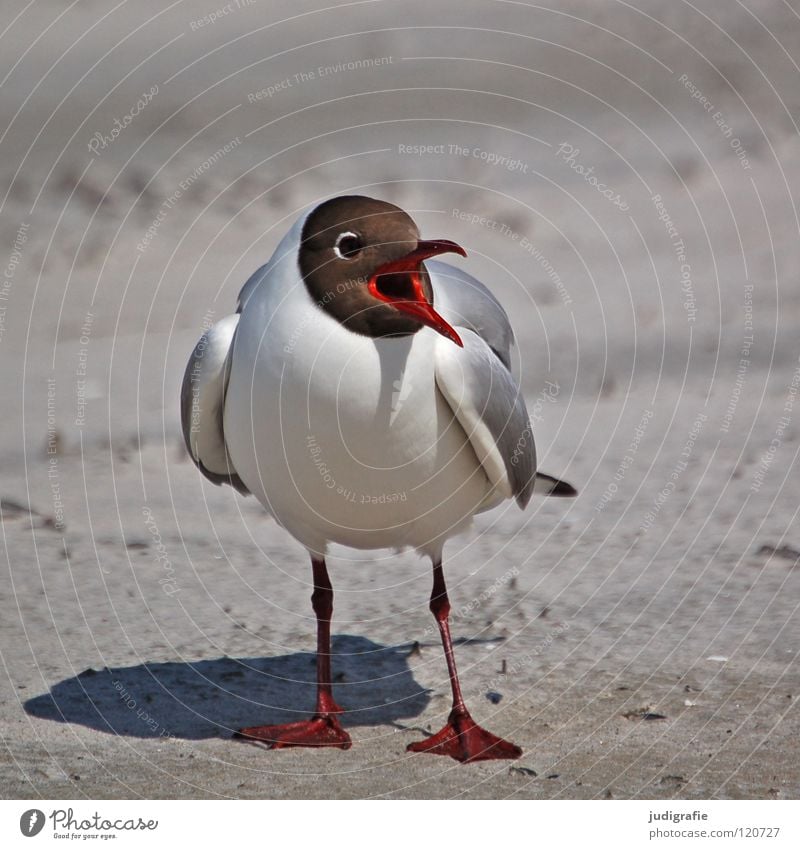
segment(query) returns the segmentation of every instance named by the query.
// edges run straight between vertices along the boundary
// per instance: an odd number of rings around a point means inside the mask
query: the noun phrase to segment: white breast
[[[358,548],[411,547],[436,555],[445,539],[464,528],[493,491],[462,429],[435,386],[434,347],[441,338],[429,328],[402,339],[375,340],[351,333],[312,302],[291,262],[282,269],[277,267],[248,299],[239,323],[225,409],[225,435],[233,462],[247,486],[285,528],[312,551],[324,552],[327,541]]]

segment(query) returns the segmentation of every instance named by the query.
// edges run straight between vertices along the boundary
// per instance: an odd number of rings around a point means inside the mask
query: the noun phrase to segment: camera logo
[[[30,837],[38,835],[44,827],[45,821],[45,815],[40,809],[31,809],[24,812],[20,818],[20,829],[23,835]]]

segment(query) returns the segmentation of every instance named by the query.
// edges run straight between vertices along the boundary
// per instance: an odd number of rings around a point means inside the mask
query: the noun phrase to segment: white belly
[[[463,529],[490,493],[490,487],[464,432],[434,384],[434,348],[439,336],[427,329],[404,339],[375,340],[353,334],[295,293],[278,305],[265,303],[246,309],[240,321],[225,409],[225,436],[235,468],[253,494],[290,533],[311,550],[323,552],[328,541],[363,549],[410,546],[435,555],[445,539]]]

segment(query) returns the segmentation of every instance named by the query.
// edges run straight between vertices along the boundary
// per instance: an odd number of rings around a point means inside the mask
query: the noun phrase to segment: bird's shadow
[[[193,662],[146,663],[134,666],[88,670],[55,684],[49,692],[26,701],[25,711],[35,717],[76,724],[112,734],[142,738],[173,737],[194,740],[228,736],[241,727],[292,721],[313,712],[316,692],[315,654],[298,653],[266,658],[223,658]],[[419,715],[430,701],[429,693],[416,682],[407,663],[408,647],[382,646],[360,636],[340,635],[332,639],[335,698],[346,711],[342,718],[343,725],[360,726],[388,724]]]

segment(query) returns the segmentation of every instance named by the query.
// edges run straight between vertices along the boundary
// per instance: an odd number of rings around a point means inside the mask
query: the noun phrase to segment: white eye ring
[[[338,258],[348,260],[353,258],[361,249],[360,238],[357,234],[347,230],[339,235],[334,246],[334,252]],[[359,249],[348,254],[341,251],[340,246],[344,240],[349,238],[356,240],[359,244]]]

